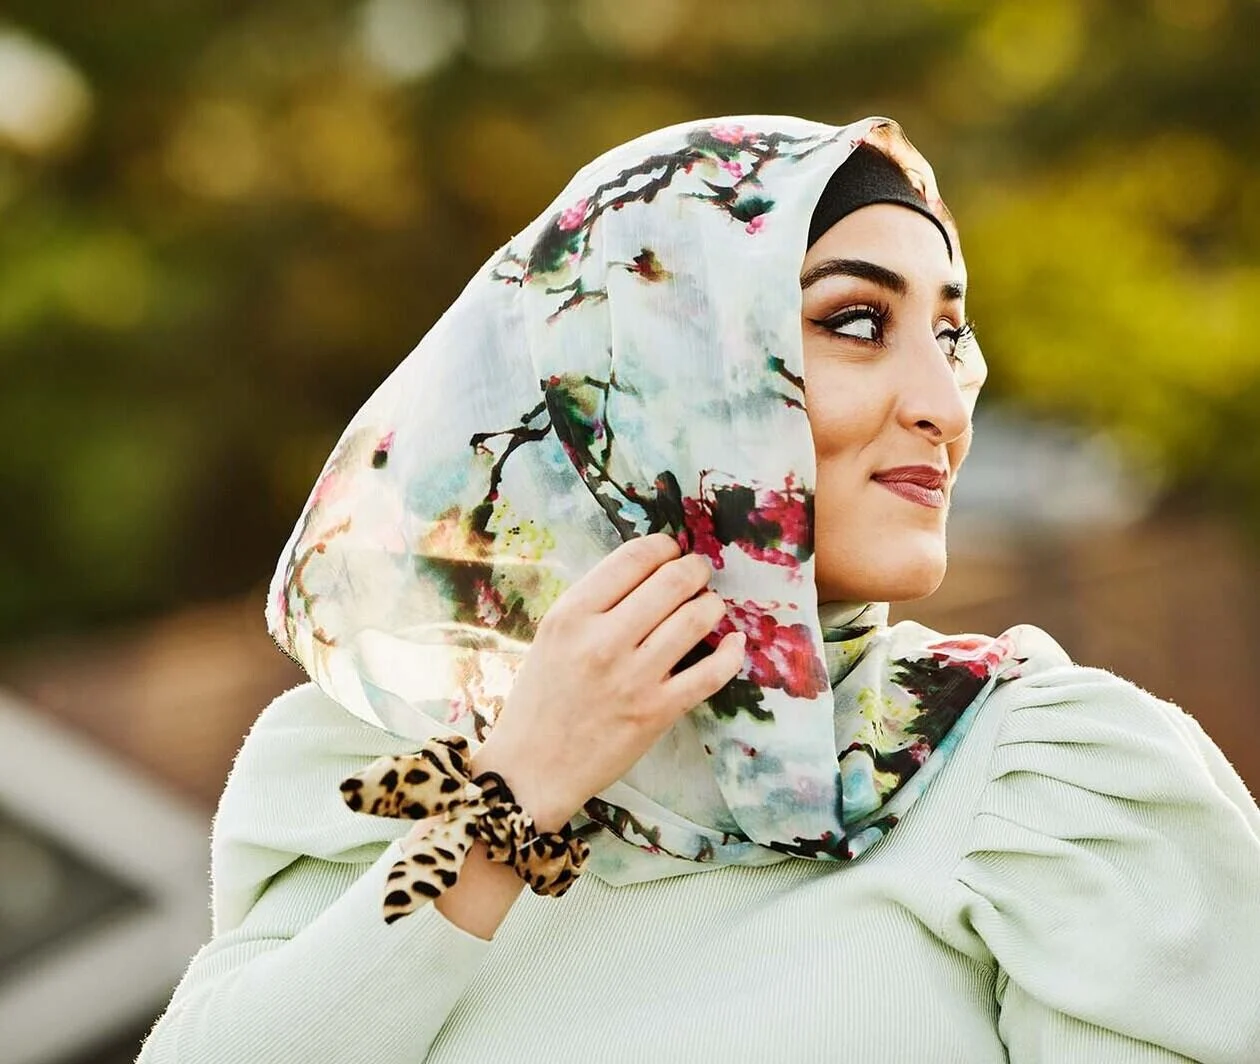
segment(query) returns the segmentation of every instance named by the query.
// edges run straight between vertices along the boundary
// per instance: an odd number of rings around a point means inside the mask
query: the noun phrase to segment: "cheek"
[[[832,366],[818,367],[810,374],[807,360],[805,403],[816,453],[820,463],[827,459],[856,453],[874,440],[880,433],[888,419],[888,403],[866,374],[852,366]]]
[[[973,433],[970,423],[965,433],[947,447],[948,458],[951,470],[957,471],[965,459],[970,449]]]

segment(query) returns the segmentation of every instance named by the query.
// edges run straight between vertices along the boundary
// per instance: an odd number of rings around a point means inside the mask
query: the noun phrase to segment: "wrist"
[[[473,777],[485,772],[495,772],[507,783],[516,801],[533,820],[538,831],[543,833],[559,831],[581,807],[581,802],[574,802],[564,797],[553,781],[539,780],[523,769],[524,759],[515,756],[495,744],[492,736],[471,758],[470,769]]]

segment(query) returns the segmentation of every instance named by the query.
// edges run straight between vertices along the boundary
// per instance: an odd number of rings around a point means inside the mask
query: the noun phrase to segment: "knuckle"
[[[569,623],[569,615],[570,611],[563,594],[543,615],[536,626],[536,638],[549,638],[556,633],[564,633]]]
[[[711,630],[725,614],[725,602],[716,592],[709,591],[692,600],[689,604],[691,619],[693,624],[702,626],[704,632]]]
[[[671,567],[664,573],[663,578],[671,593],[680,598],[689,599],[695,589],[695,583],[692,575],[687,572],[685,568]]]
[[[650,731],[656,727],[659,715],[659,710],[657,706],[647,700],[639,699],[628,699],[622,702],[622,717],[635,731]]]
[[[680,705],[676,700],[660,699],[645,710],[645,727],[654,732],[659,733],[665,732],[690,705]]]
[[[548,617],[554,614],[562,617],[574,611],[576,603],[580,598],[586,584],[589,573],[567,585],[545,611],[544,616]]]
[[[711,577],[713,572],[712,563],[702,555],[692,553],[679,560],[688,566],[688,570],[697,581],[707,582]]]
[[[721,662],[715,662],[714,667],[720,674],[719,686],[723,685],[728,681],[742,672],[744,668],[746,657],[740,644],[736,643],[731,647],[724,648],[725,654],[714,656],[722,658]]]
[[[605,672],[615,663],[617,655],[615,649],[608,640],[595,639],[583,648],[583,654],[588,664],[598,671]]]
[[[651,534],[643,539],[653,544],[653,549],[671,558],[681,555],[681,548],[676,538],[670,534],[663,531]]]
[[[638,564],[655,568],[677,555],[678,551],[677,543],[670,536],[660,533],[654,533],[650,535],[638,537],[627,541],[617,550]]]
[[[726,611],[726,603],[722,595],[715,591],[711,590],[705,594],[704,599],[707,610],[714,616],[715,621],[725,615]]]
[[[649,537],[638,537],[627,541],[617,548],[617,552],[624,557],[637,561],[646,561],[656,556],[658,552],[654,548]]]
[[[724,655],[714,655],[708,665],[708,669],[704,676],[704,689],[698,698],[705,699],[715,694],[737,675],[738,671]]]
[[[711,571],[706,561],[702,557],[697,561],[692,561],[698,556],[688,555],[669,566],[666,572],[671,590],[690,597],[704,587],[711,575]]]
[[[634,700],[627,704],[626,717],[637,727],[648,727],[653,723],[657,715],[656,707],[646,701]]]
[[[718,689],[718,685],[710,683],[704,675],[688,675],[686,682],[677,687],[674,717],[680,717],[703,702]]]
[[[719,689],[742,669],[744,660],[742,654],[732,653],[729,645],[720,648],[706,658],[702,663],[701,675],[708,686],[705,698]]]

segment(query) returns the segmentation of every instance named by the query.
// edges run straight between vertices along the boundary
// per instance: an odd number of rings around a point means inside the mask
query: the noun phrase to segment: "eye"
[[[815,323],[838,336],[870,343],[882,345],[887,325],[888,311],[877,306],[863,305],[849,307]]]
[[[970,321],[960,327],[948,328],[938,331],[936,337],[942,350],[951,364],[956,366],[964,360],[958,350],[974,337],[974,329]]]

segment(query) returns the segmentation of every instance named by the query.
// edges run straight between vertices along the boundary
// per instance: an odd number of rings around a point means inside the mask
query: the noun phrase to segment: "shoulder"
[[[1104,670],[1065,664],[1010,683],[994,704],[993,743],[954,877],[961,898],[959,918],[980,939],[1012,983],[1053,1010],[1166,1046],[1175,1046],[1194,1059],[1250,1059],[1239,1056],[1198,1056],[1208,1040],[1260,1038],[1260,1018],[1249,990],[1260,977],[1260,813],[1243,783],[1201,728],[1181,709]],[[1176,1028],[1184,1006],[1199,1009],[1206,1023],[1193,1036]]]
[[[342,802],[339,783],[380,756],[411,751],[418,743],[369,725],[352,715],[313,683],[305,683],[277,697],[259,715],[237,755],[215,817],[212,841],[212,872],[216,926],[231,925],[252,905],[269,880],[302,856],[335,863],[366,863],[374,859],[388,843],[405,833],[408,823],[354,813]]]
[[[279,695],[262,710],[248,733],[234,764],[233,774],[259,767],[261,763],[277,767],[290,764],[309,766],[310,760],[369,754],[383,745],[403,744],[409,741],[383,729],[368,724],[348,711],[313,682],[305,682]]]
[[[1070,664],[1057,666],[1013,682],[1003,702],[1002,719],[997,724],[988,775],[991,785],[1023,787],[1043,785],[1076,788],[1093,797],[1138,802],[1157,807],[1232,807],[1260,836],[1260,815],[1250,794],[1227,760],[1189,713],[1106,670]]]
[[[294,774],[338,773],[343,765],[415,748],[421,742],[360,720],[313,683],[302,683],[272,700],[257,717],[238,753],[228,780],[228,794],[246,785],[267,784]]]
[[[259,714],[236,757],[221,801],[220,814],[239,803],[285,807],[293,804],[290,800],[315,786],[323,791],[330,778],[337,782],[366,762],[388,753],[398,753],[415,747],[419,743],[368,724],[355,716],[310,681],[279,695]],[[332,786],[332,797],[340,801],[337,785]]]

